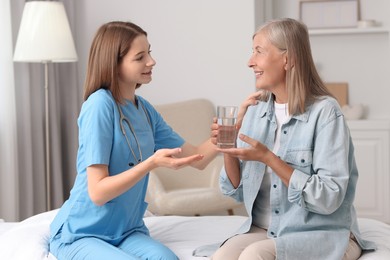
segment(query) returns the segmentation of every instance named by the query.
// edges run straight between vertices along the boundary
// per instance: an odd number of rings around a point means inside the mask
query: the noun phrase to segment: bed
[[[198,260],[209,259],[204,257],[196,257],[192,256],[192,251],[199,246],[210,244],[221,241],[231,234],[245,221],[246,217],[242,216],[202,216],[196,217],[174,216],[156,216],[148,212],[143,219],[151,232],[151,236],[165,244],[174,251],[181,260]],[[0,259],[3,260],[55,260],[55,257],[48,253],[49,224],[54,217],[58,210],[53,210],[48,212],[42,213],[31,217],[21,222],[0,222]],[[376,242],[379,250],[372,252],[366,252],[361,256],[361,260],[386,260],[390,259],[390,225],[377,220],[366,218],[359,218],[358,220],[363,237]]]

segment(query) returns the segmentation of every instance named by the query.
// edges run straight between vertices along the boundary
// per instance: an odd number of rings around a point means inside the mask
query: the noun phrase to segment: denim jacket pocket
[[[291,149],[289,150],[288,150],[284,159],[286,163],[290,164],[293,168],[299,170],[308,174],[310,174],[311,167],[313,160],[313,150],[311,149]]]

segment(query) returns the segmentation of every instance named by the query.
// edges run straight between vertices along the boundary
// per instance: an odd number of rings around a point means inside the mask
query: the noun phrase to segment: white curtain
[[[2,95],[0,95],[0,188],[0,217],[10,221],[22,220],[32,215],[46,211],[45,174],[45,136],[44,83],[44,68],[42,64],[36,63],[14,63],[12,59],[15,44],[25,2],[24,0],[0,0],[0,31],[2,38],[0,51],[1,55],[0,64],[0,86]],[[60,64],[49,64],[49,99],[50,121],[51,180],[52,202],[51,208],[59,208],[69,195],[69,191],[73,184],[75,173],[75,162],[77,150],[77,119],[82,100],[82,88],[77,83],[77,63],[62,63]],[[71,27],[74,26],[74,5],[72,0],[63,0]]]
[[[0,93],[2,93],[0,96],[0,217],[11,222],[19,218],[18,207],[14,206],[18,204],[18,197],[17,174],[17,155],[16,116],[15,97],[14,76],[12,56],[12,35],[10,9],[10,0],[0,0],[0,35],[2,35],[0,54]]]

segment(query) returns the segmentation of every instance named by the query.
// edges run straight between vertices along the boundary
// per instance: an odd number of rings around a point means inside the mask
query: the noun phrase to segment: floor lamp
[[[77,61],[77,55],[69,24],[63,3],[56,1],[29,1],[25,3],[14,54],[14,61],[17,62],[43,63],[45,76],[44,84],[45,94],[45,128],[46,146],[45,150],[46,156],[45,178],[46,186],[46,204],[47,210],[51,210],[51,190],[50,185],[51,181],[50,160],[50,140],[49,119],[48,64],[53,62],[73,62]]]

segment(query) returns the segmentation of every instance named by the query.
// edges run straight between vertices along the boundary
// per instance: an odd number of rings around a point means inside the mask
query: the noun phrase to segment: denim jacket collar
[[[273,121],[275,110],[274,106],[275,96],[272,94],[271,94],[267,102],[267,106],[264,106],[265,110],[261,111],[259,111],[259,116],[262,117],[268,116],[268,120]],[[311,109],[309,108],[313,105],[311,104],[309,104],[306,109],[304,113],[296,115],[294,115],[290,118],[295,119],[303,122],[307,122],[309,119]]]

